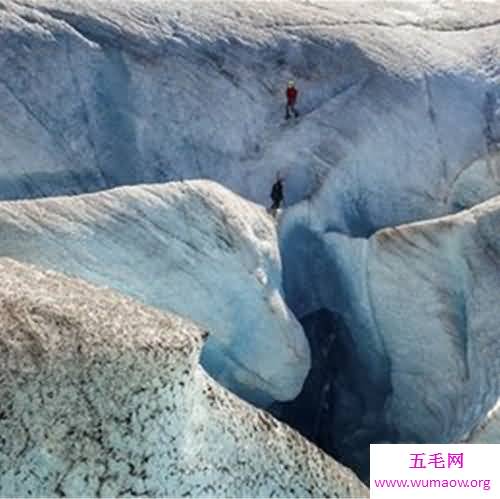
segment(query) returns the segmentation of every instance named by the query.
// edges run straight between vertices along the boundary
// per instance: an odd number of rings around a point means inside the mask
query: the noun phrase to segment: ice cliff
[[[212,332],[201,360],[209,372],[248,399],[263,404],[296,396],[309,367],[309,352],[301,330],[288,308],[304,327],[312,346],[312,371],[299,400],[273,409],[329,451],[360,469],[366,466],[368,443],[378,441],[463,439],[482,422],[498,398],[498,314],[499,278],[498,223],[500,184],[500,9],[497,2],[367,2],[363,4],[322,0],[230,1],[117,1],[0,0],[0,198],[7,200],[93,192],[123,185],[208,178],[256,203],[265,204],[277,171],[284,175],[286,210],[277,241],[263,211],[216,188],[180,182],[172,188],[137,187],[76,198],[2,204],[0,253],[55,268],[117,288],[149,304],[190,316]],[[300,121],[283,126],[283,86],[290,77],[298,82]],[[193,301],[183,299],[193,288],[198,291]],[[215,275],[224,276],[227,288],[220,287]],[[196,235],[185,232],[192,224]]]
[[[367,497],[368,491],[351,472],[306,441],[297,433],[222,389],[199,368],[198,358],[205,333],[189,321],[145,307],[116,293],[6,259],[1,259],[0,330],[0,495],[15,497],[128,496],[265,497],[282,496],[319,497]]]
[[[386,435],[396,432],[394,438],[410,441],[452,441],[461,439],[483,419],[498,399],[500,374],[498,321],[500,288],[500,196],[466,211],[452,216],[381,230],[369,238],[351,238],[338,232],[306,233],[295,220],[282,227],[284,268],[294,268],[295,272],[286,274],[285,289],[291,308],[304,316],[323,310],[341,314],[349,329],[351,365],[350,390],[336,406],[352,417],[357,413],[356,432],[365,425],[368,432],[379,424],[387,424]],[[383,423],[376,418],[384,413]]]
[[[455,208],[451,193],[467,166],[486,155],[500,135],[499,68],[500,10],[496,3],[366,3],[361,10],[355,3],[319,1],[168,1],[112,1],[2,0],[0,12],[0,161],[1,197],[7,199],[93,191],[117,185],[202,177],[209,177],[258,202],[267,201],[270,183],[278,170],[287,175],[286,196],[289,204],[311,195],[324,185],[320,202],[329,226],[363,235],[378,228],[447,213]],[[284,83],[291,77],[297,81],[302,119],[296,126],[282,128]]]
[[[110,286],[155,307],[180,314],[197,322],[210,333],[201,360],[207,371],[224,385],[255,403],[266,405],[275,400],[290,400],[299,393],[310,366],[309,347],[301,327],[283,301],[281,285],[281,264],[275,226],[264,209],[237,196],[213,182],[193,181],[119,188],[96,194],[15,202],[0,202],[0,254],[65,272],[105,286]]]

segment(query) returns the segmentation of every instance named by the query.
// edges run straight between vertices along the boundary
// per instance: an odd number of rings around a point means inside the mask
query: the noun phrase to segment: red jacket
[[[287,90],[286,94],[287,96],[288,105],[292,106],[295,105],[298,93],[297,89],[294,87],[288,87]]]

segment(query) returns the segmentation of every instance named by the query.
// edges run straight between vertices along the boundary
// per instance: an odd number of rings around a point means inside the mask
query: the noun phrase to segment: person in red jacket
[[[297,118],[299,114],[295,107],[298,94],[298,90],[296,89],[294,81],[290,80],[288,83],[288,87],[286,93],[287,100],[286,113],[285,119],[289,119],[291,116],[291,112]]]

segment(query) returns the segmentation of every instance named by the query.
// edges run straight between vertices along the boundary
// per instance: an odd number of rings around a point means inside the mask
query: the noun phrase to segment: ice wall
[[[281,265],[275,225],[262,208],[237,196],[215,183],[206,180],[120,188],[83,196],[0,203],[0,254],[61,271],[123,292],[159,309],[176,313],[195,321],[210,334],[203,350],[201,363],[214,378],[243,397],[260,405],[293,398],[299,393],[310,366],[309,347],[301,327],[284,302],[281,284]]]
[[[460,441],[485,418],[499,397],[499,314],[500,266],[499,237],[500,197],[496,198],[455,215],[378,231],[368,239],[350,237],[334,232],[308,234],[301,225],[299,209],[290,212],[281,233],[285,292],[291,307],[299,316],[308,316],[326,309],[341,316],[348,327],[351,354],[357,362],[351,362],[351,379],[365,378],[365,383],[351,384],[352,402],[336,411],[356,411],[361,427],[366,430],[406,441]]]
[[[7,259],[1,259],[2,288],[0,292],[0,396],[2,400],[0,434],[0,495],[6,497],[70,497],[151,496],[232,497],[236,496],[367,497],[368,491],[351,472],[320,451],[294,431],[227,392],[204,373],[197,362],[205,333],[189,321],[151,309],[109,290],[104,290],[53,272],[47,272]]]
[[[278,170],[286,176],[285,199],[290,205],[319,191],[323,224],[336,230],[365,235],[381,227],[444,214],[457,207],[448,200],[462,169],[488,153],[499,136],[498,43],[500,14],[494,3],[441,5],[395,4],[368,4],[362,11],[349,3],[293,2],[172,1],[165,3],[143,2],[34,0],[2,2],[0,70],[0,197],[7,199],[93,191],[117,185],[203,177],[211,178],[256,201],[267,203],[271,183]],[[283,128],[284,84],[294,77],[300,92],[298,107],[303,116],[298,124]]]

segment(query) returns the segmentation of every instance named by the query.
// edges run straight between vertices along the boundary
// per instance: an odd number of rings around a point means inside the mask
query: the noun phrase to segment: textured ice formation
[[[202,354],[202,363],[209,373],[227,387],[259,405],[293,398],[299,393],[310,366],[309,347],[301,327],[283,301],[281,285],[281,264],[275,227],[265,210],[212,182],[195,181],[121,188],[82,196],[0,203],[0,255],[38,264],[114,288],[160,309],[177,313],[194,320],[210,333]]]
[[[0,495],[10,497],[98,496],[285,497],[368,497],[368,491],[351,472],[306,441],[297,433],[227,392],[204,373],[197,362],[205,333],[193,324],[174,315],[161,313],[115,293],[8,259],[1,259],[0,330]]]

